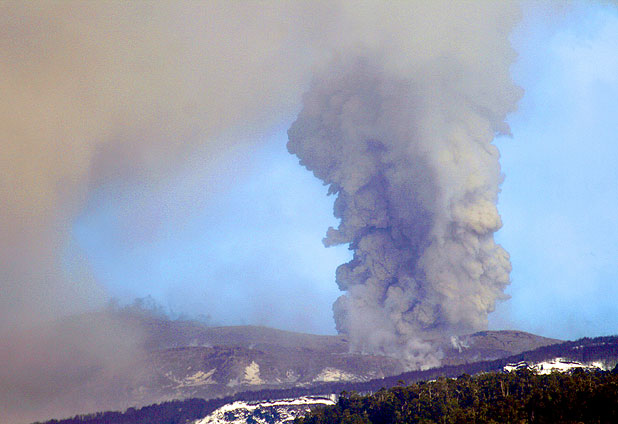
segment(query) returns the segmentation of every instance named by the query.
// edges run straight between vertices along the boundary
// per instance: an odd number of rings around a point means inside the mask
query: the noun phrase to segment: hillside
[[[296,419],[295,424],[370,423],[390,424],[405,423],[475,423],[479,424],[490,423],[518,424],[527,423],[618,423],[618,368],[613,373],[597,372],[555,373],[540,376],[527,370],[514,373],[486,373],[475,376],[463,375],[455,379],[441,377],[434,381],[415,383],[405,387],[400,386],[381,390],[372,395],[361,396],[353,392],[341,396],[336,405],[310,412],[303,418]]]
[[[305,334],[254,326],[212,327],[200,322],[184,320],[172,320],[149,310],[129,307],[113,311],[115,327],[122,328],[135,335],[129,339],[118,339],[119,344],[130,342],[134,348],[131,355],[124,356],[122,368],[111,374],[104,365],[111,355],[98,351],[95,337],[83,337],[84,348],[93,350],[91,363],[77,363],[72,377],[66,377],[71,384],[61,390],[53,385],[47,388],[50,394],[48,401],[37,409],[25,407],[22,416],[31,421],[104,410],[121,410],[179,399],[195,398],[210,399],[233,396],[238,393],[253,391],[294,389],[348,382],[361,383],[397,375],[409,369],[408,365],[398,358],[350,352],[350,345],[345,336]],[[428,340],[441,351],[445,364],[462,364],[484,359],[495,359],[558,341],[518,332],[485,332],[462,337]],[[109,318],[109,314],[90,313],[68,317],[53,325],[54,331],[40,330],[46,334],[62,334],[64,326],[72,331],[94,325],[98,322]],[[44,356],[45,348],[32,348]],[[47,382],[45,375],[32,376]],[[58,372],[62,377],[65,373],[61,368]]]
[[[139,316],[141,326],[147,329],[146,343],[148,354],[141,366],[143,370],[133,385],[140,389],[131,393],[134,404],[144,404],[179,398],[197,397],[209,399],[214,397],[229,396],[242,391],[301,387],[338,382],[366,382],[400,374],[406,371],[406,364],[399,359],[384,356],[350,353],[347,339],[340,335],[311,335],[253,326],[211,327],[192,321],[174,321]],[[443,365],[455,365],[502,358],[540,347],[557,343],[560,341],[515,331],[488,331],[452,339],[431,340],[444,354]]]
[[[105,415],[112,418],[108,421],[101,421],[102,414],[81,417],[76,420],[61,421],[63,424],[78,423],[92,424],[105,422],[114,423],[128,423],[147,422],[153,424],[158,423],[185,422],[183,421],[157,421],[152,419],[152,415],[159,416],[185,417],[190,411],[194,411],[194,418],[204,417],[221,406],[237,401],[247,402],[268,399],[285,399],[345,392],[373,393],[385,387],[396,387],[404,383],[408,384],[448,377],[455,378],[463,374],[474,375],[479,373],[496,372],[501,373],[506,365],[523,361],[535,362],[548,360],[559,357],[574,361],[601,363],[607,368],[616,366],[618,362],[618,337],[602,337],[591,339],[587,338],[543,347],[496,360],[446,366],[422,371],[412,371],[388,377],[362,382],[349,382],[344,381],[316,383],[311,385],[286,388],[273,388],[240,392],[221,398],[208,400],[196,399],[179,402],[167,402],[140,410],[142,415],[150,417],[145,421],[134,420],[126,414],[118,412],[109,412]],[[136,414],[136,409],[131,409],[131,416]],[[160,414],[156,411],[161,408]]]

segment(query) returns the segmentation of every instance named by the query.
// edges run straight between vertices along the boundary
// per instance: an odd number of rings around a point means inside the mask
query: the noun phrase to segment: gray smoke
[[[495,22],[480,20],[447,24],[431,13],[439,10],[439,5],[426,8],[427,17],[439,19],[433,38],[441,41],[434,46],[398,50],[396,55],[365,49],[343,54],[315,78],[304,98],[302,110],[289,130],[288,150],[335,194],[334,215],[341,220],[338,228],[329,228],[324,245],[349,244],[354,259],[338,267],[335,279],[344,293],[333,306],[338,332],[349,334],[353,350],[401,356],[413,367],[425,367],[437,364],[440,356],[428,342],[438,334],[448,336],[484,329],[497,300],[505,299],[504,289],[509,283],[510,263],[508,253],[494,241],[494,234],[502,225],[496,207],[501,179],[498,149],[491,143],[495,135],[510,133],[504,118],[513,110],[522,91],[510,80],[509,67],[514,57],[508,41],[509,9],[493,6]],[[485,15],[490,6],[473,3],[466,12]],[[414,21],[415,14],[403,15],[402,19]]]

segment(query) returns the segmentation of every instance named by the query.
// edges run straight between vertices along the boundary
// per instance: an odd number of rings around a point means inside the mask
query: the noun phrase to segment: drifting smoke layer
[[[126,374],[140,354],[138,332],[128,327],[109,310],[99,319],[83,319],[80,325],[68,325],[61,317],[104,306],[107,295],[90,274],[87,263],[69,237],[72,223],[99,187],[137,187],[145,191],[169,180],[180,166],[215,167],[230,150],[230,132],[242,133],[245,139],[297,105],[309,54],[295,46],[305,36],[294,31],[297,19],[304,15],[302,4],[211,2],[36,2],[4,1],[0,3],[0,199],[0,395],[2,423],[23,422],[111,407],[103,394],[86,389]],[[161,211],[174,210],[175,204],[161,202]]]
[[[467,3],[479,19],[460,27],[439,21],[430,36],[440,40],[433,51],[423,54],[427,47],[395,50],[397,55],[364,53],[344,56],[315,78],[312,88],[304,95],[304,107],[288,132],[288,149],[336,195],[333,214],[341,220],[338,229],[330,228],[324,240],[325,246],[348,243],[354,252],[353,260],[337,268],[337,283],[344,293],[333,306],[338,331],[348,334],[355,350],[396,355],[408,359],[411,367],[435,366],[440,356],[425,341],[438,334],[453,335],[486,328],[487,318],[509,283],[510,263],[507,252],[494,242],[493,234],[502,226],[496,205],[501,179],[498,149],[491,143],[495,135],[510,132],[504,120],[520,96],[520,91],[511,81],[508,68],[514,57],[506,37],[513,18],[506,9]],[[403,15],[414,29],[415,15]]]

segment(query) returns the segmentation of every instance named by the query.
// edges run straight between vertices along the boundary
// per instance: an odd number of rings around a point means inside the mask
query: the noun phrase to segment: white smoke
[[[457,4],[434,2],[429,6],[401,10],[387,50],[368,47],[344,52],[318,75],[304,98],[302,110],[289,130],[288,149],[336,195],[334,214],[341,220],[338,229],[329,228],[324,245],[349,244],[354,253],[353,259],[337,269],[337,283],[344,293],[333,306],[338,331],[349,334],[354,350],[395,355],[408,359],[411,367],[435,365],[441,356],[425,341],[438,334],[449,336],[487,328],[487,316],[504,296],[511,268],[507,252],[494,242],[494,234],[502,225],[496,206],[501,178],[498,149],[491,143],[495,135],[510,133],[504,118],[514,109],[522,91],[512,83],[508,69],[514,58],[507,36],[517,17],[516,9],[501,3],[476,3]],[[451,18],[443,14],[448,6],[456,9]],[[394,28],[385,26],[386,35]],[[418,43],[419,38],[431,44]]]

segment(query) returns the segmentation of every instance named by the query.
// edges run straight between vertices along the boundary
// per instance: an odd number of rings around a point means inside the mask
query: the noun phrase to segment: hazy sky
[[[577,4],[560,17],[529,8],[512,39],[520,58],[512,69],[514,80],[526,90],[517,112],[508,118],[514,137],[498,139],[505,179],[498,206],[504,225],[496,238],[510,252],[513,266],[510,300],[501,304],[489,320],[493,329],[514,328],[562,338],[618,333],[618,96],[618,7],[587,2]],[[239,148],[230,164],[215,172],[233,176],[232,181],[222,176],[220,191],[204,190],[200,171],[192,166],[166,186],[155,190],[135,184],[107,191],[104,186],[90,200],[87,208],[72,225],[77,245],[86,251],[95,277],[124,303],[134,298],[151,296],[174,314],[201,315],[215,324],[262,324],[280,328],[325,333],[334,333],[331,306],[339,293],[334,281],[336,266],[351,257],[345,247],[324,248],[320,242],[328,226],[337,225],[326,189],[285,150],[286,130],[294,118],[292,114],[259,136],[265,141],[250,149]]]
[[[340,296],[334,270],[352,257],[346,246],[325,248],[321,242],[328,228],[340,225],[333,216],[333,200],[319,179],[297,162],[299,157],[321,178],[335,184],[344,225],[329,234],[329,242],[354,240],[358,260],[338,274],[347,296],[338,303],[337,326],[379,352],[397,336],[404,355],[421,353],[424,337],[438,328],[452,334],[485,327],[486,317],[508,282],[509,261],[492,240],[500,223],[494,206],[500,178],[492,135],[507,132],[506,118],[513,136],[497,138],[504,181],[497,206],[504,226],[495,236],[512,257],[510,300],[500,303],[488,321],[491,329],[513,328],[566,339],[618,333],[618,54],[618,7],[613,1],[371,1],[149,2],[19,1],[0,1],[0,267],[0,373],[0,407],[13,423],[104,408],[116,398],[83,391],[90,382],[129,378],[141,354],[140,329],[129,326],[113,308],[103,308],[112,298],[125,305],[147,296],[173,317],[196,317],[216,325],[255,324],[316,333],[335,333],[332,304]],[[99,308],[104,313],[61,320],[68,315]],[[291,148],[298,156],[286,152],[289,126],[293,125]]]
[[[545,28],[537,21],[548,22],[546,15],[530,15],[512,39],[521,56],[513,69],[514,78],[526,91],[518,112],[510,117],[514,138],[497,141],[502,154],[501,164],[506,177],[498,206],[505,225],[497,237],[510,253],[513,265],[512,283],[507,291],[513,298],[500,306],[494,317],[494,327],[505,325],[557,337],[568,338],[618,333],[618,54],[618,7],[588,3],[578,3],[564,18]],[[523,34],[536,27],[533,37]]]
[[[505,179],[498,207],[505,225],[496,238],[510,252],[513,266],[510,300],[500,305],[490,319],[493,328],[515,328],[563,338],[618,333],[618,87],[618,8],[581,2],[559,18],[530,9],[511,39],[520,57],[512,70],[515,81],[526,90],[518,111],[508,119],[514,136],[497,140]],[[222,176],[220,191],[204,190],[201,173],[194,168],[178,174],[172,183],[155,191],[137,184],[109,190],[101,188],[72,226],[77,244],[87,252],[95,277],[123,302],[148,295],[175,314],[208,317],[213,324],[261,324],[281,328],[324,333],[334,333],[331,306],[339,293],[334,281],[335,268],[351,256],[345,247],[324,248],[321,242],[327,228],[337,223],[332,214],[332,198],[326,197],[326,188],[285,151],[286,131],[294,116],[290,116],[262,135],[264,143],[251,149],[239,148],[230,164],[216,172],[234,174],[233,182]]]
[[[331,305],[339,293],[333,278],[337,265],[348,260],[349,253],[346,247],[325,248],[321,241],[328,226],[337,224],[332,212],[332,199],[326,196],[327,190],[285,150],[287,127],[282,127],[265,136],[265,145],[241,153],[235,160],[234,169],[222,169],[223,174],[235,176],[231,186],[214,194],[203,192],[199,174],[180,175],[177,182],[187,190],[179,201],[199,205],[197,210],[178,215],[175,211],[162,211],[162,199],[178,196],[178,186],[173,184],[158,193],[140,192],[139,210],[135,209],[135,187],[130,187],[131,195],[102,193],[74,224],[74,232],[80,246],[86,249],[96,276],[110,288],[111,293],[126,302],[138,297],[149,296],[173,313],[209,317],[212,324],[262,324],[281,328],[334,333]],[[131,232],[142,232],[142,238],[126,233],[129,228]],[[231,184],[225,177],[220,184]]]
[[[352,256],[345,247],[324,248],[321,241],[328,227],[337,225],[325,187],[286,150],[287,130],[300,108],[292,94],[274,92],[285,100],[279,110],[263,109],[269,116],[233,144],[222,141],[216,154],[226,159],[212,161],[213,151],[204,147],[160,182],[156,177],[140,178],[139,174],[117,184],[131,160],[110,166],[110,159],[135,153],[112,149],[97,151],[85,208],[68,224],[74,238],[65,243],[64,268],[73,279],[87,278],[124,304],[148,295],[174,315],[200,316],[214,324],[259,324],[307,332],[334,333],[331,305],[340,294],[335,283],[335,268]],[[491,328],[516,328],[555,337],[572,338],[618,332],[618,148],[618,131],[618,7],[607,3],[579,2],[559,13],[526,6],[523,19],[511,37],[519,56],[512,70],[513,80],[526,90],[518,111],[508,118],[514,137],[497,139],[505,179],[498,206],[504,226],[496,238],[510,254],[513,267],[510,300],[499,305],[490,318]],[[164,142],[168,135],[190,137],[195,124],[173,115],[168,127],[156,128],[152,132]],[[236,139],[238,134],[216,132],[211,129],[238,118],[229,113],[224,117],[210,117],[197,125],[221,139]],[[149,83],[173,86],[176,69],[166,67],[154,73]],[[116,83],[132,88],[136,82],[126,78],[127,71],[119,67]],[[263,87],[271,97],[277,80]],[[234,76],[223,66],[221,72],[234,84]],[[186,86],[191,88],[194,76],[189,68]],[[242,101],[243,107],[257,108],[259,103]],[[48,199],[33,197],[40,208]],[[243,98],[242,83],[233,97]],[[268,34],[262,42],[268,46],[274,34]],[[133,46],[149,52],[150,44]],[[225,48],[237,50],[232,39]],[[77,140],[82,130],[72,128]],[[257,72],[269,73],[268,64]],[[74,260],[83,253],[88,261]],[[234,102],[224,106],[233,112]],[[302,66],[292,55],[289,61]],[[70,154],[81,160],[74,148]]]

